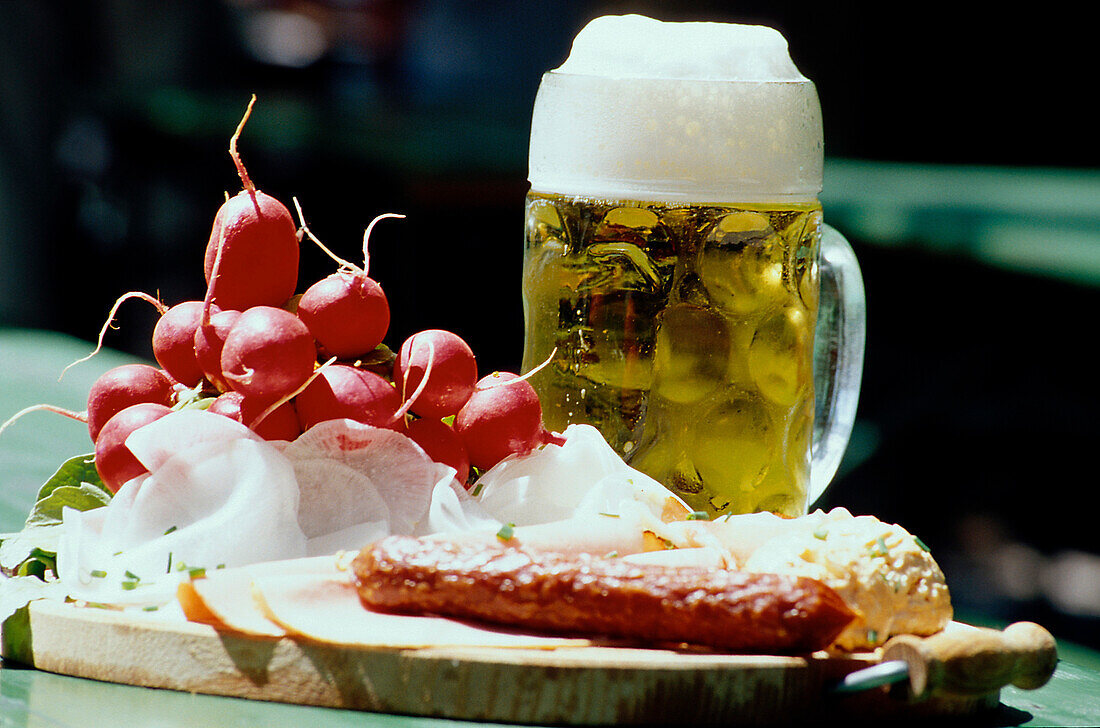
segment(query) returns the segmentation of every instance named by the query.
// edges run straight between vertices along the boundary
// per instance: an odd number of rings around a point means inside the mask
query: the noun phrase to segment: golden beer
[[[767,510],[790,516],[802,515],[832,479],[848,441],[858,396],[864,333],[862,280],[851,248],[839,233],[822,223],[823,137],[821,109],[814,84],[797,69],[780,32],[763,26],[697,22],[665,22],[637,15],[596,17],[578,33],[564,63],[543,75],[532,111],[523,279],[526,324],[523,371],[551,361],[533,377],[549,428],[560,431],[572,423],[592,423],[627,462],[665,484],[696,509],[715,515]]]
[[[813,346],[818,294],[818,247],[821,235],[821,207],[815,202],[764,204],[698,204],[599,199],[532,192],[527,196],[523,288],[526,331],[523,366],[525,372],[554,356],[531,380],[543,401],[546,426],[559,432],[572,423],[592,423],[627,462],[673,489],[692,507],[714,515],[765,510],[795,516],[806,512],[814,413]]]

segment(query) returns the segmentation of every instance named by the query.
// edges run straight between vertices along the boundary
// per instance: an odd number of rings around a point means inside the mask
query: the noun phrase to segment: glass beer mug
[[[835,474],[851,433],[862,370],[864,339],[864,294],[859,268],[846,239],[823,223],[818,195],[822,186],[823,148],[820,107],[814,85],[796,70],[781,34],[766,27],[705,23],[664,23],[639,16],[611,16],[595,19],[578,34],[567,62],[543,76],[533,109],[522,287],[525,319],[524,372],[550,360],[531,379],[543,403],[546,426],[559,432],[572,423],[593,424],[628,463],[665,484],[694,508],[715,515],[766,510],[791,516],[804,514]]]

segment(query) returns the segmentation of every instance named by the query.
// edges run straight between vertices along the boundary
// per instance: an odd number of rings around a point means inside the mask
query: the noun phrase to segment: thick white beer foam
[[[656,78],[702,80],[782,81],[807,81],[790,60],[786,38],[771,27],[724,23],[692,22],[673,23],[663,22],[639,15],[605,16],[592,20],[575,38],[569,57],[557,72],[626,78]]]
[[[567,61],[543,77],[533,111],[528,175],[534,191],[622,199],[707,202],[809,201],[821,190],[823,151],[820,107],[814,85],[799,72],[790,58],[786,39],[770,27],[717,23],[667,23],[636,15],[598,17],[577,35]]]

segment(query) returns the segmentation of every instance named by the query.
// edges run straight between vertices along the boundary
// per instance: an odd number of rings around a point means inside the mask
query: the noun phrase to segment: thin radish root
[[[352,271],[361,271],[359,267],[335,254],[316,237],[309,228],[305,220],[301,205],[295,196],[292,200],[298,215],[300,227],[298,232],[299,240],[307,237],[319,247],[331,258],[341,266],[341,269],[348,269]]]
[[[125,294],[117,299],[113,305],[106,320],[99,333],[96,347],[90,354],[71,363],[64,368],[58,378],[60,382],[69,369],[94,357],[102,348],[104,339],[108,330],[113,328],[113,322],[121,303],[131,298],[139,298],[153,304],[161,315],[167,312],[169,307],[156,298],[139,291],[133,291]]]
[[[261,424],[264,420],[281,406],[290,401],[310,385],[325,369],[333,364],[337,361],[337,357],[332,357],[315,369],[313,373],[295,390],[279,398],[258,415],[252,422],[243,424],[253,428]]]
[[[369,241],[370,235],[374,227],[380,220],[388,218],[404,219],[405,215],[397,213],[384,213],[375,217],[368,225],[364,233],[363,242],[363,271],[364,275],[369,275]]]
[[[475,389],[478,391],[483,391],[502,386],[507,386],[528,380],[551,363],[556,355],[558,349],[555,347],[547,359],[540,364],[523,375],[508,378],[483,384],[484,380],[476,385]]]
[[[2,424],[0,424],[0,436],[12,424],[23,416],[32,412],[41,411],[46,411],[62,415],[87,424],[88,419],[88,415],[87,411],[78,412],[47,404],[37,404],[25,408],[16,413]]]
[[[342,270],[365,276],[369,276],[369,240],[371,232],[377,223],[386,218],[405,219],[406,215],[398,213],[384,213],[377,216],[369,223],[364,233],[363,246],[364,263],[361,267],[342,258],[333,252],[312,233],[305,221],[301,206],[297,198],[293,198],[293,203],[298,214],[300,224],[299,237],[307,237],[332,259],[340,265]]]
[[[418,397],[422,394],[429,380],[434,362],[435,356],[435,349],[434,344],[430,339],[425,342],[428,349],[428,359],[425,366],[425,370],[421,380],[411,396],[408,397],[391,419],[391,423],[396,422],[404,417],[415,402]],[[404,398],[406,394],[403,386],[402,397]]]

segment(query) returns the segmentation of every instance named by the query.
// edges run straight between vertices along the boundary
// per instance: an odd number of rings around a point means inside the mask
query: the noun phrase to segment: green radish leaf
[[[71,458],[61,465],[40,489],[37,495],[36,502],[26,520],[25,527],[32,527],[61,524],[63,507],[69,507],[84,511],[105,505],[110,501],[112,494],[103,483],[95,467],[94,455],[86,454]]]
[[[89,484],[97,487],[110,497],[111,493],[103,483],[95,466],[94,453],[72,457],[62,464],[40,489],[35,500],[40,501],[46,498],[57,488],[67,486],[79,486],[83,484]]]
[[[53,488],[47,496],[37,501],[26,522],[27,527],[53,525],[62,523],[63,510],[66,506],[83,512],[109,504],[110,495],[96,485],[84,482],[76,486],[61,486]]]

